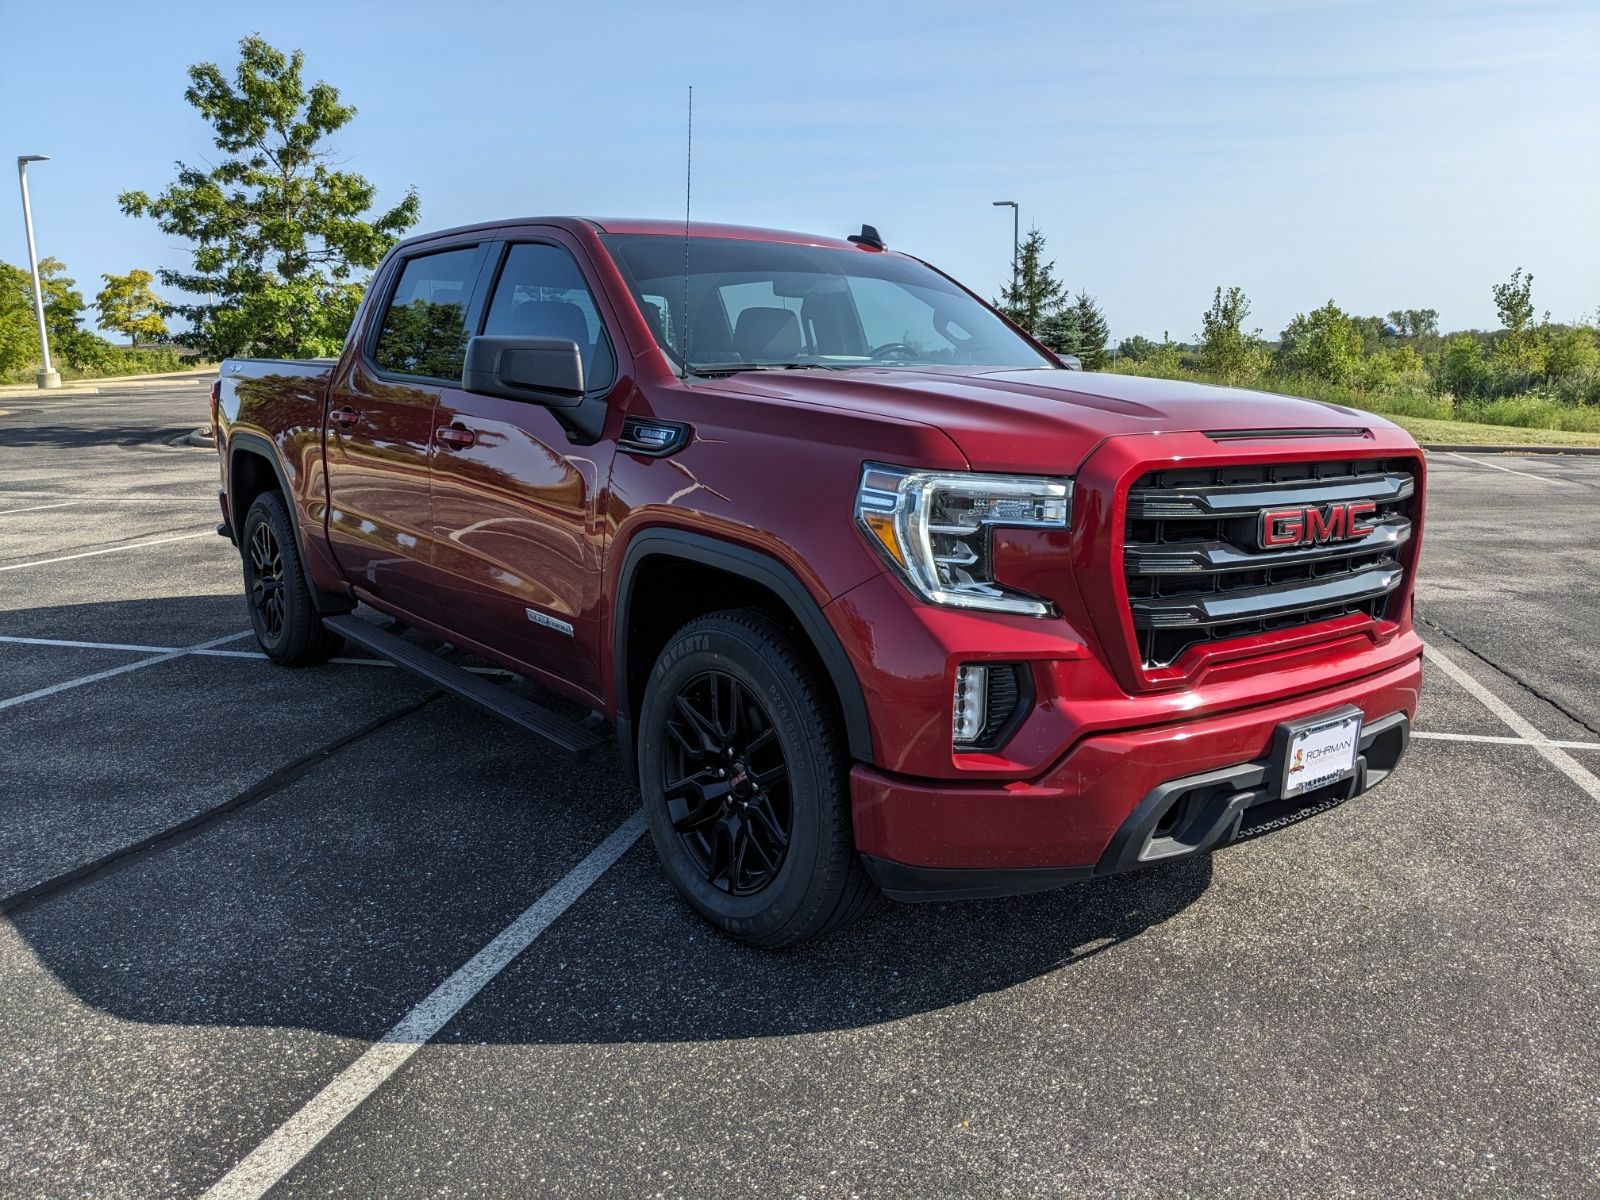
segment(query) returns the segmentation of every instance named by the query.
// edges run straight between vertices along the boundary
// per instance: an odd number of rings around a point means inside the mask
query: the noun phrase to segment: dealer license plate
[[[1348,777],[1355,771],[1360,739],[1362,717],[1359,711],[1347,711],[1322,719],[1314,719],[1289,730],[1283,761],[1282,797],[1288,798],[1324,787]]]

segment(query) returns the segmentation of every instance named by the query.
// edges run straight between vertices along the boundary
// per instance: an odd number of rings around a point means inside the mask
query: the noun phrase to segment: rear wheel
[[[777,621],[762,612],[740,609],[695,620],[677,633],[662,653],[647,684],[640,720],[640,778],[646,815],[663,869],[686,900],[710,923],[738,940],[765,947],[791,946],[844,926],[864,914],[877,894],[854,851],[849,806],[848,757],[842,723],[830,692],[804,644]]]
[[[297,666],[324,662],[338,652],[343,639],[325,628],[312,603],[285,502],[278,492],[266,492],[256,498],[245,517],[241,539],[245,591],[252,627],[259,645],[269,658],[282,665]]]

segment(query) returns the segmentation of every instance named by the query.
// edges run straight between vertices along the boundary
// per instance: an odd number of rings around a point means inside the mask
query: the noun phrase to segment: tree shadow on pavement
[[[109,446],[136,447],[155,445],[165,447],[174,439],[193,431],[206,421],[205,412],[200,410],[193,421],[175,426],[158,422],[139,424],[104,424],[89,426],[54,424],[24,424],[24,413],[16,413],[0,425],[0,448],[83,450]]]

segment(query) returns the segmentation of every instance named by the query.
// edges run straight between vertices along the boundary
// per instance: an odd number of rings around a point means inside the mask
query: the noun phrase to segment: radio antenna
[[[681,315],[682,333],[680,352],[682,379],[687,387],[689,372],[689,269],[690,237],[690,218],[692,194],[692,141],[693,119],[693,87],[689,84],[688,91],[687,146],[686,163],[683,298]]]

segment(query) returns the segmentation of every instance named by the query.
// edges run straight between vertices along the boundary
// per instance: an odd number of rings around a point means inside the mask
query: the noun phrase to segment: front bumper
[[[1037,780],[973,784],[903,778],[859,764],[851,774],[856,843],[873,878],[889,897],[900,900],[977,898],[1031,892],[1214,849],[1238,837],[1363,792],[1390,774],[1406,750],[1420,692],[1422,659],[1415,657],[1365,678],[1312,694],[1197,720],[1087,737]],[[1280,724],[1346,705],[1358,707],[1365,717],[1356,774],[1328,789],[1280,802],[1272,790],[1274,736]]]

